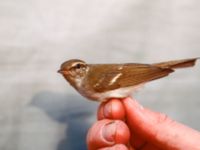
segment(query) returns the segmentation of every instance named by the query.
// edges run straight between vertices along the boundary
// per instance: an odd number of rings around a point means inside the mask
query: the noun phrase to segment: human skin
[[[135,99],[129,97],[124,99],[111,99],[101,104],[98,111],[97,116],[98,120],[89,130],[87,136],[87,144],[89,150],[200,150],[200,132],[197,131],[186,126],[171,119],[164,114],[158,113],[142,107]]]

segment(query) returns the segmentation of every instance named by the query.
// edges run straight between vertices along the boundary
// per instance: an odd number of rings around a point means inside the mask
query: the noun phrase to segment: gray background
[[[61,63],[66,60],[73,58],[81,58],[90,63],[133,62],[148,63],[174,59],[200,56],[200,0],[152,0],[150,1],[140,0],[37,0],[0,0],[0,7],[0,120],[0,150],[85,150],[85,139],[86,131],[95,120],[96,109],[99,104],[87,101],[68,85],[60,75],[56,73]],[[157,111],[165,113],[174,119],[200,131],[200,91],[200,63],[197,63],[196,67],[191,69],[181,70],[166,78],[149,83],[139,92],[135,96],[143,105]]]

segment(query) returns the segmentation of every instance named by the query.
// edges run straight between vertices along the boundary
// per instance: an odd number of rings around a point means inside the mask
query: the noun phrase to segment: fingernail
[[[106,141],[110,142],[114,142],[115,140],[116,129],[117,127],[115,122],[113,122],[115,121],[111,122],[104,126],[102,130],[103,130],[102,133],[103,136]]]
[[[104,116],[107,118],[111,117],[112,111],[112,104],[113,103],[109,102],[105,105],[104,110]]]

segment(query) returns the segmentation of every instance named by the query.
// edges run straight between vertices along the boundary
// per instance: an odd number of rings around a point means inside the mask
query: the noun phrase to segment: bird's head
[[[80,84],[81,84],[82,79],[86,76],[88,70],[89,70],[88,66],[84,61],[77,59],[73,59],[69,60],[65,62],[61,65],[60,70],[57,71],[62,74],[72,86],[76,86]]]

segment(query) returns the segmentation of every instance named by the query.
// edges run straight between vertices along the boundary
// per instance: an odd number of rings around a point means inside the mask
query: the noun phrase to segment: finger
[[[132,134],[130,140],[130,145],[135,148],[138,149],[140,149],[141,150],[143,146],[147,144],[147,141],[140,136],[136,134],[138,133],[134,133],[132,137]]]
[[[166,116],[166,115],[154,112],[145,108],[144,108],[140,105],[134,100],[130,98],[127,98],[123,100],[123,103],[126,111],[127,121],[130,129],[138,135],[139,135],[144,139],[146,139],[148,143],[152,143],[161,149],[200,149],[198,142],[200,138],[200,134],[199,132],[185,126],[172,120]]]
[[[87,139],[88,149],[91,150],[95,150],[99,148],[107,147],[112,146],[116,144],[127,144],[129,140],[130,136],[130,133],[128,128],[124,122],[123,121],[115,120],[111,120],[105,119],[95,123],[89,130],[87,135]]]
[[[122,100],[116,99],[112,99],[108,100],[108,101],[101,104],[98,110],[97,114],[98,120],[105,119],[105,118],[109,119],[118,120],[124,120],[125,116],[125,110],[122,102],[120,101]]]
[[[128,149],[125,145],[121,144],[116,144],[118,145],[115,145],[111,147],[107,147],[98,149],[99,150],[128,150]],[[132,148],[132,150],[133,150],[133,149]]]
[[[100,120],[105,119],[104,111],[104,107],[106,103],[107,102],[102,102],[99,107],[97,111],[97,119]]]
[[[135,133],[134,132],[134,136],[131,137],[130,141],[130,145],[136,149],[137,150],[160,150],[160,148],[159,148],[153,144],[148,142],[148,141],[142,138]]]

